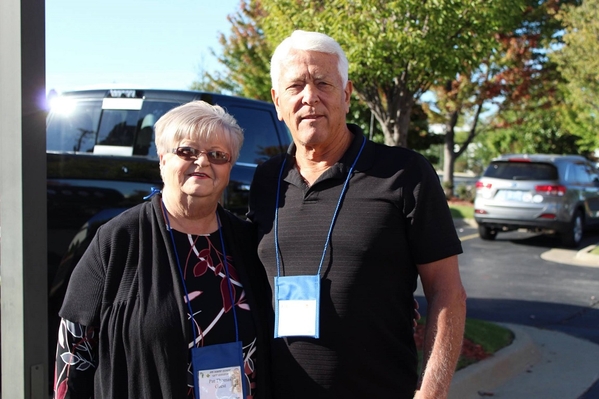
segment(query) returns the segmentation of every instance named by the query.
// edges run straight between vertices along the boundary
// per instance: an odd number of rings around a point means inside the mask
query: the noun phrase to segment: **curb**
[[[545,252],[541,253],[540,257],[547,261],[575,266],[599,267],[599,255],[592,254],[588,253],[594,245],[578,251],[558,248],[553,248]]]
[[[598,265],[599,265],[599,255],[589,253],[592,251],[598,246],[596,245],[591,245],[589,246],[584,248],[576,253],[575,258],[582,261],[589,262],[593,262]]]
[[[490,357],[456,372],[449,391],[448,399],[479,399],[482,392],[490,392],[502,385],[517,375],[529,370],[531,366],[541,361],[541,354],[537,346],[528,333],[516,325],[498,323],[514,332],[515,337],[513,343],[500,350]]]

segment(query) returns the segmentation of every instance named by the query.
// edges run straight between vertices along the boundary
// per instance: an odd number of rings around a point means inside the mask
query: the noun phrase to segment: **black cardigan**
[[[187,369],[189,353],[187,343],[193,339],[190,324],[186,319],[187,309],[183,300],[184,294],[175,256],[162,212],[160,195],[155,195],[152,200],[129,209],[100,227],[89,247],[73,272],[62,307],[59,313],[62,318],[87,326],[99,326],[99,342],[98,365],[95,377],[94,390],[96,398],[185,398]],[[272,315],[270,286],[256,252],[256,236],[251,224],[240,219],[219,206],[218,210],[227,252],[233,256],[255,323],[258,353],[257,378],[258,398],[270,398],[269,343],[268,320]]]

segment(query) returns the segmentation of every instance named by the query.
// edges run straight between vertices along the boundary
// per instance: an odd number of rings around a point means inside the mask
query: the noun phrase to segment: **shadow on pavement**
[[[523,325],[543,329],[558,331],[599,344],[599,298],[594,299],[594,302],[589,302],[588,306],[578,306],[555,303],[515,300],[468,298],[467,303],[467,317],[488,321]],[[420,306],[420,313],[425,317],[427,308],[425,299],[421,296],[415,297]]]
[[[525,237],[508,239],[512,243],[518,245],[523,245],[533,247],[552,249],[553,248],[563,248],[559,237],[555,235],[549,235],[537,233],[528,233]],[[581,245],[577,248],[579,249],[599,243],[599,230],[595,229],[589,231],[585,231]],[[497,239],[501,239],[501,233]],[[566,248],[569,249],[576,249],[574,248]]]

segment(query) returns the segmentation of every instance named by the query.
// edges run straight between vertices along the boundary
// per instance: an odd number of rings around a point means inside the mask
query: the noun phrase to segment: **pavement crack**
[[[584,316],[587,312],[594,310],[598,307],[599,303],[599,299],[598,301],[595,297],[591,297],[592,301],[589,305],[588,307],[581,307],[581,309],[569,316],[560,320],[560,324],[564,324],[576,318]]]

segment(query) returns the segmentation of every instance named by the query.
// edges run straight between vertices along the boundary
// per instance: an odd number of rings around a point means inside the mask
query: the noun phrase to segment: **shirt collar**
[[[352,141],[349,147],[336,164],[324,172],[323,178],[345,178],[355,158],[359,152],[362,144],[362,140],[366,139],[361,128],[357,125],[353,124],[346,124],[353,136]],[[287,163],[286,170],[294,170],[288,174],[288,181],[295,184],[302,181],[295,167],[295,159],[296,147],[293,141],[288,148],[287,155]],[[361,156],[361,157],[356,166],[355,171],[364,170],[368,163],[364,161],[365,153],[368,147],[367,146]]]

